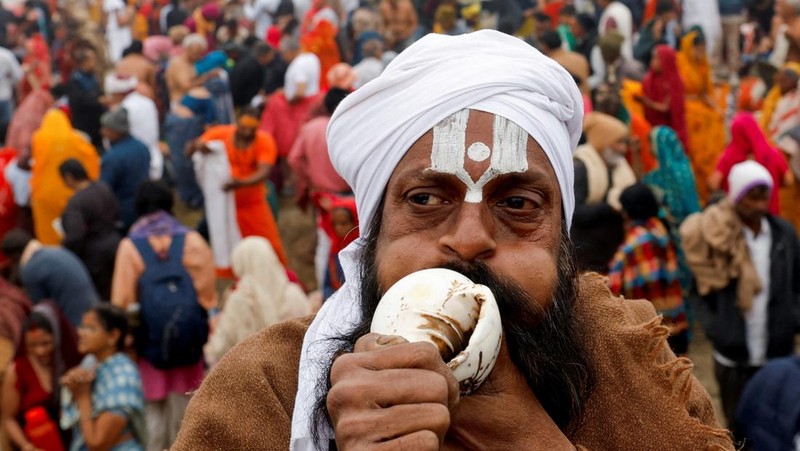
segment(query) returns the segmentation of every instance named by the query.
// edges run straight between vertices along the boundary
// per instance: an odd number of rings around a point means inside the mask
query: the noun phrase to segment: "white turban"
[[[333,351],[324,340],[347,332],[360,321],[359,300],[360,275],[357,259],[370,231],[365,229],[375,214],[391,174],[406,152],[418,139],[444,119],[464,109],[480,110],[506,118],[525,130],[543,149],[553,168],[560,188],[564,218],[569,229],[574,208],[574,172],[572,155],[581,134],[583,111],[582,97],[571,75],[558,64],[521,40],[492,30],[486,30],[454,37],[429,34],[397,56],[381,75],[346,98],[337,108],[328,128],[328,145],[332,164],[354,190],[362,236],[339,254],[346,282],[338,292],[324,304],[305,336],[300,362],[298,387],[292,426],[292,450],[312,450],[311,431],[314,426],[311,416],[318,396],[317,385],[325,376],[325,364],[329,361]],[[333,431],[324,426],[322,440],[333,438]]]
[[[106,75],[104,82],[104,89],[107,94],[126,94],[136,89],[138,85],[138,81],[136,77],[130,76],[122,76],[116,73],[110,73]]]
[[[730,198],[734,203],[738,203],[749,191],[758,186],[765,186],[771,190],[773,189],[774,185],[773,179],[769,171],[763,166],[757,162],[752,160],[748,160],[737,164],[732,167],[728,177],[728,193]]]

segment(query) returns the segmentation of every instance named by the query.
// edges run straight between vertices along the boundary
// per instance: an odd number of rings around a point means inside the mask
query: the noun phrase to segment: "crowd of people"
[[[800,183],[800,26],[800,3],[796,0],[498,0],[479,2],[388,0],[102,0],[6,1],[0,9],[0,211],[0,371],[0,449],[167,449],[176,441],[188,403],[207,375],[237,343],[279,322],[316,313],[351,278],[353,262],[344,253],[361,246],[359,217],[373,219],[376,211],[363,211],[353,180],[381,174],[342,174],[343,159],[366,158],[356,147],[395,148],[401,140],[380,130],[396,127],[391,116],[382,123],[365,114],[361,119],[373,128],[347,130],[353,154],[329,154],[332,121],[352,93],[376,92],[385,69],[406,64],[404,51],[428,34],[456,36],[490,28],[516,37],[565,69],[582,96],[581,139],[572,150],[574,215],[565,220],[579,271],[604,273],[609,291],[626,299],[647,299],[662,317],[667,342],[675,356],[688,356],[696,323],[713,344],[714,373],[728,427],[736,441],[758,450],[800,448],[800,413],[785,406],[800,404],[795,337],[800,328]],[[276,218],[287,203],[315,216],[314,279],[301,280],[289,263],[313,260],[284,245]],[[402,116],[409,95],[437,100],[446,90],[407,82],[405,73],[393,72],[394,102],[384,106]],[[770,424],[763,415],[765,378],[792,382],[774,397],[791,396],[790,402],[766,408],[790,421]],[[483,190],[484,182],[458,168],[451,173]],[[188,221],[179,211],[203,216],[199,223]]]

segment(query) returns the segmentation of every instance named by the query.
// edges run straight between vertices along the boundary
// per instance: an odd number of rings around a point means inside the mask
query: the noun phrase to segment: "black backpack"
[[[158,369],[169,369],[196,364],[203,357],[203,347],[207,340],[209,331],[207,313],[200,304],[191,278],[182,263],[185,235],[175,235],[172,239],[167,258],[162,260],[153,250],[146,238],[141,238],[132,240],[144,261],[145,269],[138,282],[138,292],[140,325],[136,333],[136,347],[138,354]]]

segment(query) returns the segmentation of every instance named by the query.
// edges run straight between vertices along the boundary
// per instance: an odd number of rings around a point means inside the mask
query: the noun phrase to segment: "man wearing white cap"
[[[737,405],[746,382],[769,359],[791,355],[794,350],[794,336],[798,326],[797,312],[800,307],[800,243],[792,224],[768,213],[773,180],[767,169],[755,161],[748,160],[733,166],[728,178],[729,190],[727,198],[686,219],[680,229],[686,259],[694,274],[699,292],[703,297],[698,314],[714,347],[714,366],[724,412],[730,427],[737,439],[737,426],[734,421]]]
[[[130,128],[130,135],[142,142],[147,146],[150,152],[150,179],[155,180],[160,179],[163,173],[163,157],[159,144],[159,119],[157,107],[152,99],[142,94],[137,91],[138,81],[137,77],[128,77],[109,72],[106,76],[104,86],[106,94],[110,97],[110,108],[124,107],[128,112]]]
[[[580,136],[583,106],[580,93],[568,72],[522,41],[492,30],[453,37],[429,34],[399,55],[380,77],[348,96],[333,116],[327,133],[332,164],[354,190],[361,227],[359,238],[339,255],[347,281],[314,318],[281,324],[254,337],[224,357],[193,398],[174,449],[330,449],[440,449],[574,449],[574,444],[594,449],[641,449],[667,443],[676,449],[732,447],[726,432],[717,427],[709,397],[689,371],[691,365],[675,358],[667,346],[665,330],[649,303],[612,298],[600,276],[578,276],[568,232],[574,206],[572,153]],[[486,381],[469,395],[459,395],[459,384],[435,346],[368,332],[377,303],[393,283],[416,271],[440,267],[452,269],[489,288],[498,301],[504,335],[497,360]]]

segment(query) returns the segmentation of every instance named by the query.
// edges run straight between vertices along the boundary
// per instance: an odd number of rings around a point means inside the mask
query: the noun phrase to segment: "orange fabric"
[[[677,57],[678,69],[684,85],[687,130],[691,160],[695,175],[697,190],[703,204],[709,196],[707,181],[716,169],[717,162],[724,149],[726,137],[725,138],[724,121],[720,104],[717,99],[717,93],[711,79],[711,69],[706,57],[696,58],[694,54],[694,39],[699,34],[695,31],[686,34],[681,40],[681,48]],[[715,108],[710,107],[705,101],[706,97],[715,103]]]
[[[265,183],[253,186],[240,188],[235,191],[235,198],[237,222],[243,238],[250,236],[261,236],[270,241],[279,259],[284,266],[288,266],[288,260],[283,248],[277,225],[267,202],[267,189]],[[259,164],[265,164],[274,166],[277,160],[277,147],[272,136],[262,131],[257,131],[254,141],[247,149],[237,149],[234,144],[234,138],[236,131],[236,125],[221,125],[210,128],[199,138],[203,142],[218,140],[224,142],[233,178],[240,179],[250,177],[257,169]]]
[[[59,166],[68,159],[74,158],[82,163],[92,181],[98,179],[100,168],[100,159],[94,147],[83,135],[73,129],[65,113],[57,109],[52,109],[45,114],[40,128],[33,134],[31,147],[33,162],[31,178],[31,204],[36,238],[46,245],[58,245],[62,239],[53,227],[53,221],[59,218],[73,193],[64,183],[59,172]]]
[[[760,80],[760,78],[756,76],[749,76],[741,79],[740,86],[737,107],[737,111],[743,111],[756,112],[762,108],[762,99],[754,98],[753,95],[753,88]]]
[[[643,24],[645,24],[654,18],[656,13],[656,7],[659,0],[649,0],[645,8],[643,19]]]
[[[649,138],[652,127],[642,115],[631,115],[630,126],[631,135],[635,136],[639,139],[640,147],[640,155],[639,159],[641,164],[642,174],[648,173],[657,167],[658,164],[651,150],[650,138]]]
[[[337,27],[326,20],[320,20],[313,29],[301,37],[301,51],[306,52],[314,53],[320,61],[321,68],[320,77],[320,91],[326,91],[329,87],[327,77],[328,71],[335,65],[341,62],[341,56],[338,45],[336,41],[338,31]]]

